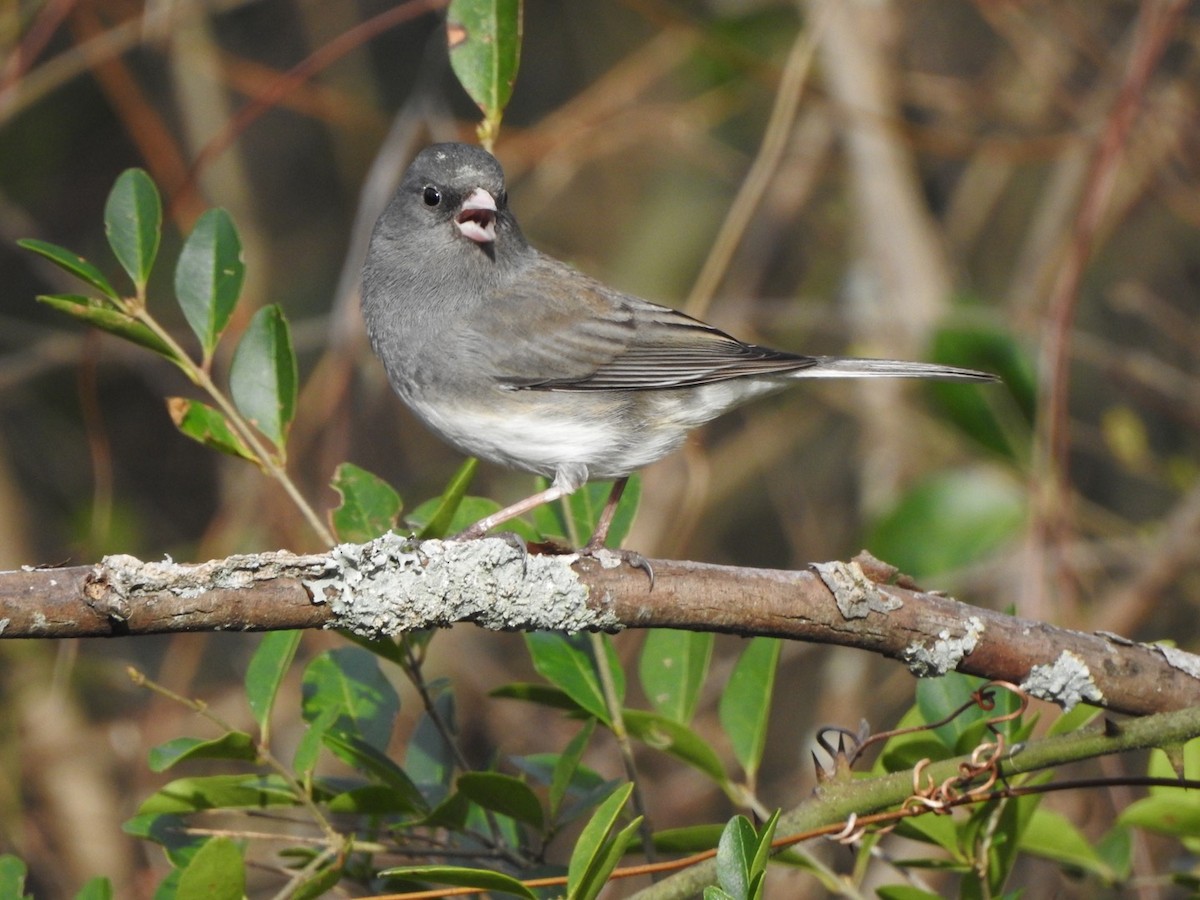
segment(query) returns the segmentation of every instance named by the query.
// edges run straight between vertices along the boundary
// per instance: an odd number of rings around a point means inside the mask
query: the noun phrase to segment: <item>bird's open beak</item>
[[[489,244],[495,241],[495,222],[497,211],[495,200],[490,193],[481,188],[476,188],[464,201],[460,212],[455,219],[456,225],[465,237],[480,244]]]

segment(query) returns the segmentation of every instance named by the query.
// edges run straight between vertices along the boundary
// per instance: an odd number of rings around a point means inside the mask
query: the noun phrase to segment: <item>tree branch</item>
[[[1134,643],[1114,635],[1081,633],[966,605],[945,596],[894,583],[896,572],[865,553],[851,563],[821,563],[803,571],[764,570],[665,560],[651,561],[656,575],[653,591],[644,572],[621,563],[616,556],[594,559],[568,555],[528,555],[503,540],[412,542],[389,534],[365,545],[341,545],[327,554],[299,555],[280,552],[236,556],[196,565],[141,561],[129,556],[108,556],[95,566],[0,572],[0,638],[92,637],[192,631],[338,628],[375,636],[466,621],[501,630],[617,630],[628,627],[661,627],[777,637],[855,647],[902,661],[917,676],[938,675],[950,670],[1017,683],[1030,694],[1069,707],[1081,701],[1136,715],[1200,705],[1200,657],[1172,648]]]

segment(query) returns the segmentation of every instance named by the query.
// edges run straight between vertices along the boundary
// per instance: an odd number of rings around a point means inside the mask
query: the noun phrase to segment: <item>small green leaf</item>
[[[537,896],[516,879],[502,873],[479,869],[449,866],[432,866],[415,866],[386,869],[378,873],[382,877],[404,878],[424,882],[473,888],[504,893],[532,900],[536,900]]]
[[[359,737],[378,750],[386,751],[400,704],[395,688],[382,674],[375,656],[357,647],[340,647],[315,656],[306,667],[302,682],[302,715],[306,721],[313,722],[330,706],[338,708],[337,731]]]
[[[74,900],[111,900],[115,896],[112,884],[108,878],[101,876],[96,876],[89,879],[75,895]],[[9,897],[14,896],[3,893],[0,889],[0,896]]]
[[[58,295],[38,295],[37,300],[92,326],[149,349],[178,364],[176,354],[161,338],[142,323],[111,306],[107,301],[80,295],[62,294]]]
[[[27,876],[27,868],[24,862],[20,858],[10,854],[2,854],[0,858],[0,897],[21,900],[27,897],[24,889]]]
[[[725,784],[727,780],[720,758],[712,748],[690,728],[674,720],[645,711],[628,709],[623,711],[623,717],[626,727],[631,735],[649,746],[667,753],[699,770],[719,784]]]
[[[17,245],[39,255],[98,290],[111,300],[120,301],[120,296],[101,271],[85,259],[60,246],[35,239],[19,239]]]
[[[757,879],[760,886],[762,877],[766,871],[772,848],[772,844],[776,828],[782,811],[777,808],[768,820],[758,831],[757,844],[750,869],[753,879]],[[757,893],[761,896],[761,887]]]
[[[720,887],[736,900],[750,900],[750,882],[753,874],[751,869],[757,846],[757,837],[752,826],[744,816],[738,815],[730,819],[725,828],[718,845],[716,861],[717,869],[717,877]]]
[[[257,751],[253,739],[249,734],[238,731],[227,732],[220,738],[212,740],[184,737],[174,739],[151,749],[149,753],[149,768],[155,772],[162,772],[180,762],[189,759],[223,759],[253,762],[257,759]]]
[[[450,742],[457,733],[454,692],[448,687],[433,698],[433,709],[445,729],[449,731],[449,737],[438,727],[428,710],[420,718],[408,744],[404,762],[405,771],[421,787],[423,794],[433,802],[439,802],[447,795],[457,763],[453,747]]]
[[[424,519],[425,524],[420,530],[418,536],[423,539],[443,537],[449,533],[455,517],[478,468],[478,460],[472,457],[467,459],[460,467]],[[474,521],[489,514],[485,512]]]
[[[224,837],[213,837],[203,845],[187,867],[182,871],[175,897],[179,900],[243,900],[245,893],[245,869],[241,852],[231,839]]]
[[[519,700],[582,715],[588,715],[587,711],[564,691],[559,688],[541,684],[515,682],[492,690],[488,696],[499,698]]]
[[[259,460],[253,452],[231,428],[222,412],[200,401],[181,397],[167,397],[168,413],[175,426],[186,436],[214,450],[259,464]]]
[[[325,707],[315,719],[308,723],[308,727],[297,743],[293,759],[293,768],[297,775],[303,777],[310,776],[316,766],[326,735],[338,720],[342,712],[341,708],[335,705],[330,705]]]
[[[558,757],[553,770],[549,792],[549,806],[552,818],[557,819],[562,804],[579,768],[582,757],[595,731],[595,719],[588,719],[579,732],[568,744],[564,750]]]
[[[535,668],[542,676],[565,692],[581,707],[607,724],[611,722],[604,695],[587,642],[550,632],[527,633],[525,638]],[[611,642],[605,642],[615,679],[621,670],[619,662],[611,651]]]
[[[483,807],[529,825],[540,831],[544,828],[545,818],[541,805],[537,797],[525,782],[512,776],[494,772],[471,772],[462,774],[457,781],[458,790],[471,800]]]
[[[571,895],[572,900],[595,900],[604,889],[611,874],[618,865],[626,850],[633,841],[636,832],[642,822],[642,816],[637,816],[603,846],[601,854],[596,858],[596,862],[588,871],[583,882],[575,894]]]
[[[463,87],[484,114],[484,123],[479,130],[485,146],[489,146],[498,131],[503,112],[511,97],[519,65],[522,35],[522,0],[451,0],[447,13],[447,34],[451,66]]]
[[[924,480],[905,493],[891,510],[874,525],[867,543],[875,554],[917,577],[930,576],[961,568],[996,551],[1022,533],[1027,513],[1026,488],[1017,478],[995,467],[976,467],[942,471]]]
[[[406,799],[409,810],[415,813],[425,813],[429,808],[419,790],[404,771],[384,753],[357,737],[330,731],[322,736],[323,743],[336,756],[359,771],[376,779],[378,783],[395,791],[398,796]]]
[[[343,874],[343,862],[337,861],[315,872],[297,884],[291,892],[289,900],[316,900],[327,897],[340,880]]]
[[[409,816],[416,811],[410,797],[406,793],[384,785],[372,784],[353,788],[336,795],[327,802],[329,811],[340,814],[369,815]]]
[[[1020,835],[1019,846],[1022,851],[1091,873],[1107,881],[1114,881],[1115,874],[1113,870],[1078,829],[1062,814],[1039,806],[1033,812],[1028,824]]]
[[[592,874],[603,861],[603,852],[609,835],[616,823],[621,811],[633,790],[633,784],[627,783],[616,789],[598,808],[582,831],[571,856],[568,868],[568,898],[576,898],[581,887],[590,881]]]
[[[259,644],[248,665],[244,680],[248,705],[266,741],[271,713],[279,688],[299,646],[302,635],[301,631],[279,631],[266,633],[260,640]]]
[[[659,852],[671,854],[690,854],[710,850],[717,847],[725,826],[714,823],[655,831],[653,838],[654,848]]]
[[[688,724],[694,715],[700,692],[707,674],[713,647],[713,633],[669,629],[651,629],[647,634],[640,656],[639,673],[641,684],[648,699],[659,713],[682,724]]]
[[[107,200],[104,214],[106,235],[115,255],[141,294],[143,293],[159,246],[161,223],[161,203],[157,189],[148,174],[140,169],[129,169],[119,176]]]
[[[295,413],[298,390],[298,370],[288,326],[281,308],[276,304],[259,309],[253,316],[234,353],[230,373],[230,389],[238,410],[279,448],[283,447],[288,429]]]
[[[145,800],[138,809],[137,816],[173,813],[189,813],[211,809],[236,808],[260,808],[282,805],[295,807],[299,802],[286,782],[278,776],[240,775],[217,775],[213,776],[178,779],[171,782]]]
[[[245,268],[241,257],[242,247],[235,225],[227,212],[220,208],[208,210],[200,217],[181,250],[175,273],[176,294],[185,317],[199,340],[206,360],[211,357],[221,334],[227,326],[241,291]]]
[[[748,644],[734,667],[719,704],[719,719],[733,746],[735,755],[750,778],[756,773],[764,750],[772,696],[781,643],[775,638],[754,638]]]
[[[337,539],[344,542],[363,543],[395,528],[402,504],[399,494],[383,480],[362,468],[350,463],[343,463],[336,469],[331,485],[342,497],[341,503],[330,515]]]

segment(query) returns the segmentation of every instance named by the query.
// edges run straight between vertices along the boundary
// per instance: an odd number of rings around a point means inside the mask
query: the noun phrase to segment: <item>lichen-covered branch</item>
[[[851,563],[821,563],[801,571],[764,570],[665,560],[651,560],[656,575],[653,590],[645,572],[612,558],[529,554],[503,540],[411,542],[390,534],[364,545],[343,545],[326,554],[298,555],[282,552],[242,555],[195,565],[111,556],[94,566],[0,572],[0,638],[90,637],[192,631],[340,628],[371,636],[469,621],[491,629],[610,630],[633,627],[664,627],[777,637],[857,647],[901,661],[918,677],[956,670],[1019,684],[1031,694],[1069,707],[1081,701],[1128,713],[1143,714],[1200,704],[1200,658],[1176,649],[1135,643],[1115,636],[1080,633],[971,606],[894,581],[896,573],[866,554]]]

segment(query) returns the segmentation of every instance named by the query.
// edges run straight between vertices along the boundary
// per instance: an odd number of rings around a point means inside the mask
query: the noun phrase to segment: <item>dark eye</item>
[[[436,207],[441,201],[441,193],[435,186],[425,186],[423,193],[423,200],[426,205],[430,207]]]

